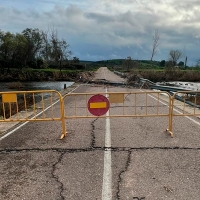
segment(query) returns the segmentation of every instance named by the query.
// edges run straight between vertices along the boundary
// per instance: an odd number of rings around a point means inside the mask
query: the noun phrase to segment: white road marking
[[[19,129],[28,123],[30,121],[28,121],[24,123],[19,126],[6,134],[0,138],[0,141],[7,137],[13,133],[17,130]],[[9,123],[9,122],[8,121],[8,123]]]
[[[111,163],[112,165],[111,156],[111,149],[106,149],[104,152],[104,166],[103,177],[102,194],[102,200],[112,200],[112,170]],[[106,124],[105,141],[105,146],[106,148],[110,148],[111,146],[111,137],[110,126],[109,109],[108,112],[106,114]],[[106,87],[106,91],[107,93],[107,89]]]
[[[105,67],[103,71],[104,71],[104,77],[106,81],[106,79],[105,69]]]
[[[0,141],[7,137],[22,127],[28,123],[30,122],[28,121],[26,122],[25,122],[11,131],[4,135],[5,136],[0,137]],[[46,111],[47,110],[60,101],[59,99],[58,101],[54,102],[51,106],[47,107],[44,111]],[[81,85],[78,86],[68,93],[69,95],[71,93],[79,87]],[[41,115],[43,111],[42,111],[36,115],[36,117],[40,115],[40,113]],[[31,118],[32,120],[35,116]]]
[[[17,130],[24,126],[25,125],[31,121],[28,121],[24,123],[14,129],[6,134],[2,137],[1,136],[0,141],[7,137],[13,133]],[[35,116],[30,119],[32,119],[38,116],[47,110],[60,101],[59,99],[58,101],[57,101],[50,106],[45,109],[43,110],[45,111],[42,111]]]

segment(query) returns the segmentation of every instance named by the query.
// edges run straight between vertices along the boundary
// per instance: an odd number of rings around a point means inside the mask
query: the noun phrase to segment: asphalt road
[[[173,122],[173,126],[174,138],[171,138],[165,131],[168,125],[168,121],[167,117],[138,117],[128,118],[124,117],[114,118],[95,118],[69,119],[65,120],[68,133],[66,137],[62,140],[59,139],[62,129],[60,122],[30,122],[15,131],[7,137],[0,141],[0,199],[7,200],[117,200],[143,200],[200,200],[200,119],[191,116],[191,120],[185,117],[176,117]],[[131,92],[140,91],[139,89],[98,85],[80,85],[73,92],[80,93],[93,92],[97,93],[106,92]],[[101,68],[97,73],[96,79],[106,79],[112,81],[125,81],[105,68]],[[148,97],[148,112],[152,112],[153,105],[159,106],[159,110],[163,113],[167,112],[167,106],[160,102],[158,103],[154,98]],[[74,113],[73,105],[74,105],[73,99],[65,98],[65,112],[70,115]],[[145,99],[142,95],[137,97],[138,106],[137,111],[141,113],[145,111]],[[85,109],[82,105],[85,103],[84,99],[78,97],[77,106],[77,113],[84,115]],[[122,107],[115,104],[109,112],[113,114],[122,112]],[[130,95],[127,97],[125,112],[130,112],[132,103]]]

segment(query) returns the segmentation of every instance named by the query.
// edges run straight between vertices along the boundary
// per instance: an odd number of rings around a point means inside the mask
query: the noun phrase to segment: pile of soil
[[[83,82],[84,83],[89,82],[93,79],[94,75],[94,72],[88,71],[86,72],[82,72],[78,73],[78,74],[75,80],[73,81],[78,82]]]

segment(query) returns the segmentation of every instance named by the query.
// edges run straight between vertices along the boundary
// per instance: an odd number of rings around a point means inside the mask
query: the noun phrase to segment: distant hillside
[[[125,63],[126,59],[111,59],[113,60],[109,60],[93,61],[85,61],[81,60],[80,62],[84,64],[86,64],[98,67],[102,66],[111,67],[116,67],[121,66]],[[135,63],[135,64],[140,66],[140,68],[155,68],[160,67],[160,61],[141,60],[133,60],[131,61]]]

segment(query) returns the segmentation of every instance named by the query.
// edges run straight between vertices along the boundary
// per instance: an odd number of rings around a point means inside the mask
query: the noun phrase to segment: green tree
[[[7,72],[11,71],[10,70],[11,64],[11,59],[13,54],[15,50],[15,35],[10,33],[11,32],[5,32],[7,33],[1,32],[0,35],[0,52],[1,68],[1,72],[3,73],[5,72],[5,68],[7,68]]]
[[[12,67],[20,70],[24,67],[32,67],[32,68],[48,66],[50,62],[53,62],[56,66],[60,68],[60,72],[64,62],[68,61],[72,53],[70,50],[70,47],[66,40],[62,39],[61,40],[57,37],[57,33],[54,29],[50,32],[46,32],[35,29],[27,28],[21,33],[13,34],[9,32],[4,32],[0,30],[0,72],[5,73],[6,68],[8,73]]]
[[[22,33],[27,40],[26,50],[25,61],[27,65],[31,65],[34,62],[36,62],[36,58],[38,58],[40,56],[42,48],[43,42],[42,32],[38,29],[36,29],[26,28]]]
[[[179,67],[183,67],[184,66],[184,62],[182,61],[181,60],[178,64]]]
[[[72,62],[75,63],[80,63],[79,58],[77,57],[73,57],[73,58]]]
[[[166,60],[162,60],[160,63],[161,68],[162,67],[165,67],[166,62],[164,61]]]
[[[24,57],[26,56],[27,39],[21,34],[16,34],[14,40],[13,50],[11,59],[12,67],[15,68],[17,67],[20,71],[25,65]]]

